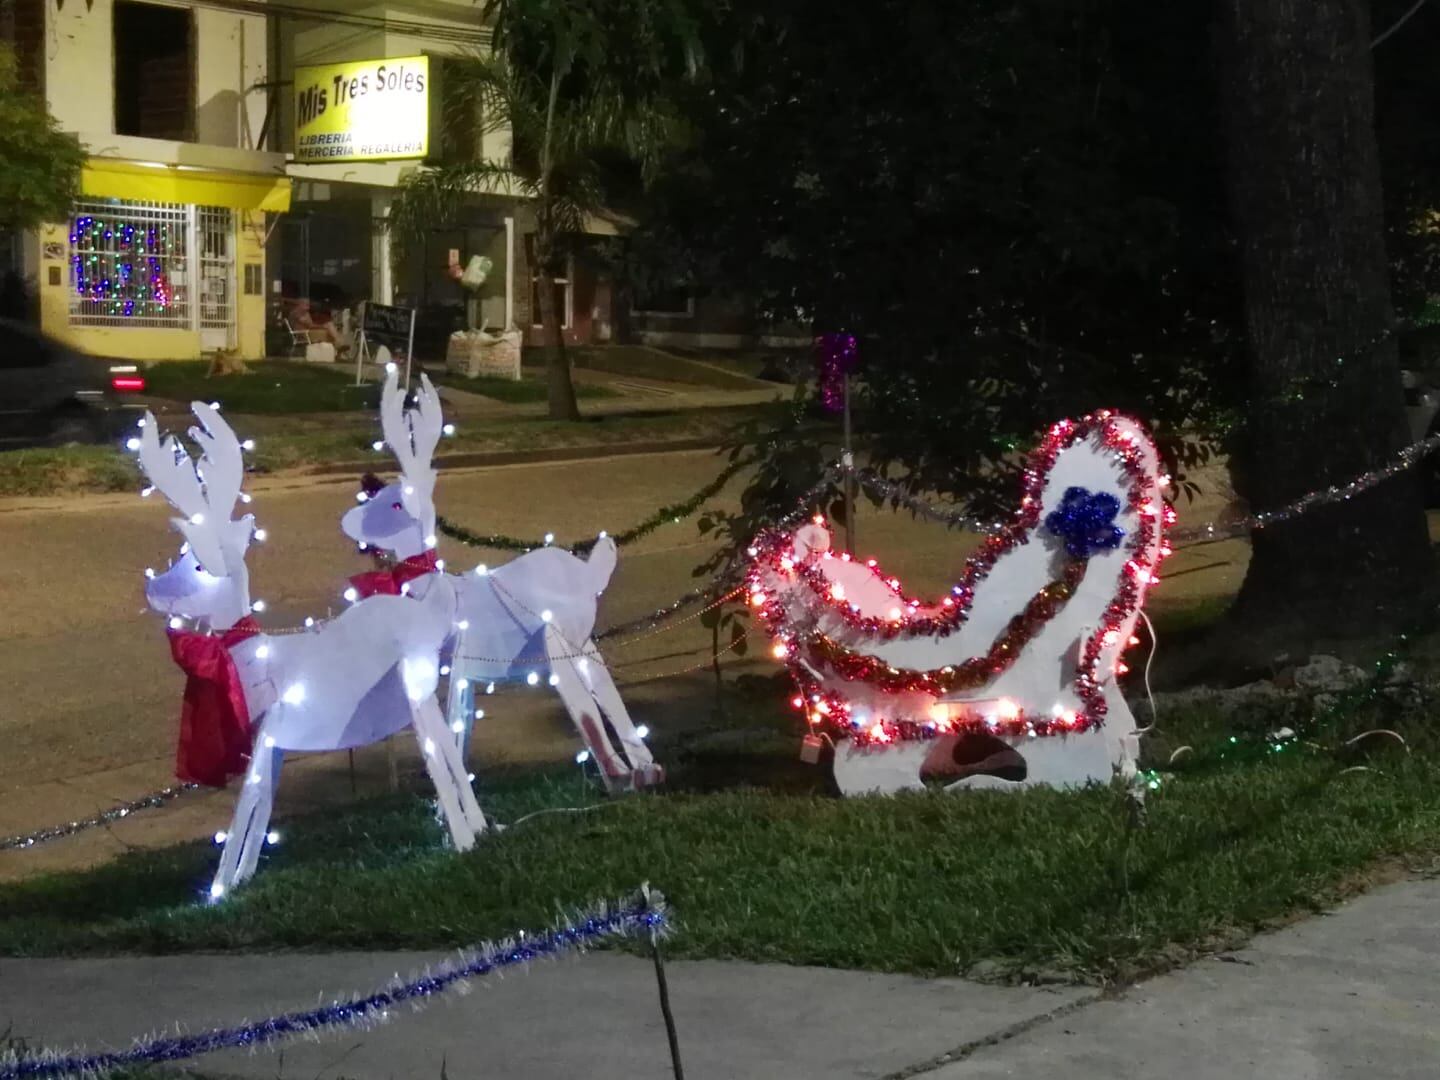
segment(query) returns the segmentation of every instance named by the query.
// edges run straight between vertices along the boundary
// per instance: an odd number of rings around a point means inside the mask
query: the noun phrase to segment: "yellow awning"
[[[82,193],[86,196],[224,207],[233,209],[284,212],[290,209],[291,181],[285,177],[212,170],[202,170],[159,165],[154,166],[92,158],[87,161],[82,174]]]

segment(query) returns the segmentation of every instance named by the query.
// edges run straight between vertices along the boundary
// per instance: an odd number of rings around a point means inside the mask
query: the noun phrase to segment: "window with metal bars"
[[[76,325],[191,329],[190,288],[191,208],[184,204],[111,200],[79,200],[70,228],[70,324]]]

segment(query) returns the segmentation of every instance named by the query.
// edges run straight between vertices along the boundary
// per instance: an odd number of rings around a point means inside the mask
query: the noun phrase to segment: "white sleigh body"
[[[918,604],[877,568],[830,549],[830,533],[818,522],[762,545],[749,580],[752,596],[801,688],[797,699],[814,731],[835,743],[835,779],[844,793],[922,788],[926,778],[949,780],[951,786],[1013,789],[1035,784],[1069,786],[1134,774],[1137,746],[1132,716],[1114,680],[1122,653],[1132,639],[1144,595],[1166,550],[1162,535],[1168,515],[1158,454],[1142,426],[1126,418],[1101,413],[1078,424],[1057,424],[1047,437],[1051,460],[1032,470],[1026,496],[1009,539],[986,542],[1005,548],[986,573],[984,546],[948,597]],[[1063,538],[1048,531],[1045,520],[1074,488],[1115,495],[1120,505],[1112,520],[1123,536],[1116,547],[1094,550],[1082,561],[1067,555]],[[1068,595],[1017,637],[1011,621],[1069,573]],[[964,768],[986,752],[982,744],[1013,750],[1003,775]],[[942,681],[955,671],[975,673],[956,687],[896,687],[914,673],[936,673]],[[929,616],[945,622],[945,631],[930,633]],[[869,663],[863,678],[852,667]],[[896,632],[877,632],[875,621]]]

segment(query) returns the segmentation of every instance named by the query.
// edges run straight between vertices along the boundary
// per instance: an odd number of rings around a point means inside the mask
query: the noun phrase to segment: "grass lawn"
[[[1343,771],[1351,762],[1296,741],[1275,752],[1265,735],[1294,716],[1253,714],[1231,727],[1205,711],[1163,716],[1158,761],[1181,741],[1195,748],[1150,792],[1147,823],[1133,828],[1124,795],[1100,786],[1077,792],[927,794],[842,800],[828,794],[827,771],[799,764],[780,678],[742,680],[735,731],[656,749],[674,775],[670,792],[611,801],[588,813],[546,815],[484,840],[465,856],[444,849],[431,804],[420,794],[373,801],[342,813],[283,822],[283,837],[251,884],[219,906],[199,902],[219,852],[208,842],[129,855],[105,867],[0,886],[0,954],[272,948],[442,948],[549,921],[558,904],[582,904],[650,881],[671,899],[678,922],[672,953],[941,975],[965,972],[983,961],[999,975],[1023,971],[1123,980],[1176,962],[1198,950],[1227,946],[1258,927],[1321,908],[1368,878],[1381,859],[1428,857],[1440,840],[1440,744],[1422,734],[1408,755],[1388,745],[1367,762],[1373,771]],[[572,768],[561,772],[479,776],[481,804],[502,822],[542,807],[583,805],[600,800]],[[1412,733],[1393,707],[1358,707],[1303,734],[1325,747],[1384,721]]]
[[[249,364],[251,374],[206,377],[209,361],[164,362],[148,365],[145,370],[148,395],[189,403],[193,400],[219,401],[228,411],[247,414],[290,414],[368,410],[378,406],[379,384],[372,382],[358,387],[354,386],[354,369],[343,364],[324,365],[267,359]]]
[[[543,371],[526,370],[519,381],[490,376],[471,377],[446,371],[428,373],[433,381],[442,386],[449,386],[511,404],[541,403],[546,401],[548,391]],[[576,383],[575,388],[577,400],[609,399],[620,396],[605,386]]]
[[[530,417],[460,424],[454,437],[443,440],[440,458],[473,452],[495,452],[622,445],[627,443],[703,439],[721,440],[731,429],[764,411],[754,406],[607,416],[565,422]],[[138,490],[142,483],[134,458],[115,445],[0,451],[0,497],[60,495]],[[372,425],[312,424],[309,430],[256,434],[257,449],[246,457],[256,472],[271,473],[338,463],[361,463],[378,460],[371,443],[379,436],[378,419]],[[392,467],[387,456],[384,468]]]

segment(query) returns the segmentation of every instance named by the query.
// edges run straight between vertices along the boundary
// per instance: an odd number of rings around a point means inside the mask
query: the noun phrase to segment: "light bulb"
[[[608,534],[606,530],[601,530],[598,535],[598,539],[602,540],[607,538]]]
[[[315,621],[313,617],[307,616],[304,621],[304,626],[307,628],[311,628],[315,625]]]
[[[126,440],[126,448],[131,451],[138,451],[141,447],[141,441],[139,437],[132,436]]]
[[[276,745],[275,737],[267,735],[264,739],[264,744],[267,749],[273,749]]]
[[[459,630],[463,631],[468,630],[470,624],[468,620],[463,619],[458,621],[456,625]]]
[[[395,374],[398,370],[397,365],[393,362],[387,362],[386,369],[387,374]]]
[[[558,674],[551,673],[548,677],[547,683],[552,687],[553,687],[558,685],[560,680]]]
[[[252,612],[261,613],[265,611],[267,606],[264,600],[257,599],[252,605]]]
[[[268,644],[262,644],[256,649],[255,656],[259,659],[266,659],[270,654],[270,648]]]
[[[293,683],[284,692],[282,696],[282,701],[287,704],[292,705],[299,705],[305,700],[306,694],[304,684],[300,683]]]
[[[203,513],[197,512],[190,516],[190,523],[197,526],[203,524],[204,520],[204,516]]]
[[[276,830],[272,830],[267,833],[265,839],[267,844],[271,846],[279,845],[280,839],[280,834]]]
[[[449,665],[442,665],[439,670],[440,676],[446,676],[450,674],[451,669]]]
[[[650,730],[646,724],[642,724],[637,726],[635,730],[638,737],[643,740],[647,738],[650,732]]]
[[[213,839],[215,844],[220,845],[224,844],[228,834],[223,830],[215,832]]]
[[[495,684],[493,681],[488,683],[485,691],[487,695],[495,693]]]
[[[433,756],[436,748],[433,740],[429,738],[426,738],[424,744],[424,754]]]
[[[221,406],[219,401],[213,401],[209,403],[209,406],[212,410],[219,411]]]
[[[477,576],[486,576],[488,573],[488,568],[484,563],[476,566],[474,571]]]
[[[383,440],[377,440],[372,443],[372,449],[378,452],[384,450],[385,444]]]
[[[485,715],[485,709],[476,709],[474,715],[475,719],[478,720],[483,719]]]
[[[142,428],[146,426],[146,417],[141,417],[136,423],[137,428]]]
[[[242,448],[247,451],[253,451],[256,446],[255,440],[251,439],[246,439],[241,444]]]
[[[268,537],[268,532],[263,528],[256,528],[254,531],[254,539],[260,542],[264,542]]]
[[[467,679],[462,678],[457,681],[457,688],[462,691],[468,688],[469,684]]]
[[[590,760],[590,754],[588,750],[582,750],[576,754],[575,758],[576,764],[583,765]]]
[[[147,567],[144,572],[145,577],[148,579],[154,579],[156,575],[155,569]]]
[[[451,728],[452,731],[457,734],[463,734],[465,727],[463,720],[457,720],[452,723]]]
[[[442,426],[442,433],[447,436],[454,436],[456,429],[454,423],[448,423]]]
[[[242,492],[239,495],[240,501],[245,504],[250,504],[253,500],[253,496],[248,493]]]
[[[217,900],[223,897],[225,893],[225,886],[217,881],[210,886],[209,894],[212,900]]]
[[[476,777],[474,773],[467,773],[467,780],[472,783],[475,781]]]
[[[526,674],[526,681],[529,686],[533,686],[537,685],[539,681],[538,672],[532,671]]]
[[[170,618],[168,624],[171,629],[180,629],[183,625],[183,621],[178,615]]]
[[[437,546],[438,541],[436,535],[430,534],[425,537],[425,543],[428,548],[433,548]]]
[[[346,589],[342,595],[345,600],[351,603],[357,602],[359,598],[358,590],[352,586]]]
[[[554,539],[554,534],[547,532],[544,537],[544,541],[547,546],[552,543]]]
[[[143,488],[141,492],[141,497],[150,497],[154,492],[156,488],[152,485]]]
[[[545,609],[541,613],[542,622],[549,623],[553,617],[553,613],[549,609]]]
[[[441,559],[437,559],[436,563],[436,567],[437,571],[442,572],[445,570],[445,560]]]
[[[364,491],[360,491],[356,493],[356,501],[363,504],[368,501],[369,495]]]
[[[412,485],[405,485],[402,490],[404,495],[413,495],[415,490]]]

